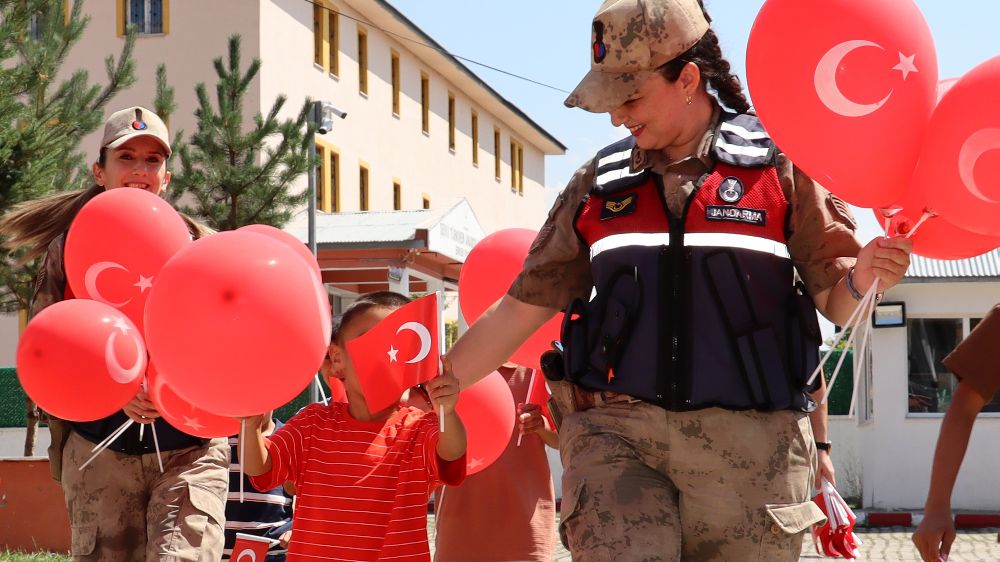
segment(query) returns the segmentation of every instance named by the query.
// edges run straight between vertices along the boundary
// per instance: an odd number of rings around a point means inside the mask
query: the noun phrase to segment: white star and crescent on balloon
[[[140,291],[140,293],[144,293],[147,289],[150,289],[152,285],[153,277],[147,277],[140,274],[139,279],[133,286],[138,287]]]
[[[206,427],[198,421],[198,418],[193,418],[186,416],[182,416],[182,424],[194,430],[198,431]]]
[[[132,328],[128,324],[128,323],[124,317],[116,317],[113,323],[113,326],[121,331],[122,334],[127,335]]]
[[[865,104],[857,103],[846,96],[837,85],[836,77],[844,58],[855,50],[869,47],[885,50],[881,45],[867,40],[849,40],[838,44],[829,49],[820,59],[815,70],[813,80],[816,92],[821,102],[831,111],[845,117],[864,117],[880,109],[893,95],[894,90],[890,90],[882,99],[874,103]],[[889,70],[900,72],[904,82],[910,74],[920,72],[914,63],[917,54],[905,55],[897,50],[899,62]]]

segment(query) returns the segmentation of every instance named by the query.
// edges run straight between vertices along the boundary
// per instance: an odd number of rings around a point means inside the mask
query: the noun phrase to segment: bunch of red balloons
[[[17,371],[25,391],[41,408],[60,418],[76,421],[96,420],[116,412],[134,397],[145,379],[154,404],[169,422],[193,435],[212,437],[237,433],[233,417],[259,414],[289,402],[312,380],[324,357],[330,337],[331,312],[317,263],[301,242],[276,228],[257,225],[192,241],[184,220],[166,201],[139,189],[112,189],[90,200],[74,219],[65,243],[65,269],[68,282],[67,299],[49,306],[30,321],[18,345]],[[147,369],[148,357],[155,358],[156,367]]]
[[[994,218],[1000,210],[1000,104],[1000,56],[988,60],[957,80],[938,82],[937,56],[929,28],[913,0],[827,0],[819,3],[794,0],[767,0],[753,25],[747,51],[747,79],[757,113],[777,145],[807,174],[850,203],[875,209],[879,218],[895,215],[888,232],[904,234],[921,222],[913,236],[915,253],[939,259],[958,259],[977,255],[1000,246],[1000,222]]]

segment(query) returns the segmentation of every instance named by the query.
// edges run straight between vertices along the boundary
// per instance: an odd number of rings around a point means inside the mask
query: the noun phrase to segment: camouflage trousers
[[[716,408],[680,413],[618,395],[617,399],[565,416],[560,429],[560,448],[564,471],[560,536],[576,562],[642,561],[797,562],[805,532],[825,517],[810,499],[816,458],[814,441],[808,416],[801,412],[730,411]]]
[[[225,439],[217,439],[204,446],[161,452],[164,472],[160,472],[156,454],[126,455],[107,449],[82,470],[77,469],[92,455],[93,443],[72,431],[63,450],[62,480],[72,531],[72,554],[75,561],[215,562],[221,559],[224,545],[223,529],[228,485],[230,447]]]

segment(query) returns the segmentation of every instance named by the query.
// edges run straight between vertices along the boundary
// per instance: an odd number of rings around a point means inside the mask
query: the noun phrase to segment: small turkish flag
[[[362,388],[369,410],[375,413],[397,402],[406,389],[436,377],[439,372],[439,308],[437,294],[432,293],[394,311],[365,334],[347,342],[347,351]]]
[[[270,545],[278,541],[271,539],[242,533],[237,533],[237,538],[232,550],[230,558],[231,562],[265,562]]]
[[[538,405],[549,426],[548,429],[555,431],[556,426],[549,410],[547,401],[551,394],[544,376],[543,377],[538,369],[533,369],[529,382],[526,403]]]

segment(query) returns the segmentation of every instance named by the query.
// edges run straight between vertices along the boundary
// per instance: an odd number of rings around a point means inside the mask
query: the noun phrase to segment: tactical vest
[[[775,147],[757,119],[750,115],[724,114],[714,137],[714,168],[699,180],[680,217],[672,215],[666,204],[661,176],[648,170],[632,174],[629,169],[635,139],[626,139],[601,150],[595,159],[595,183],[578,210],[574,228],[590,250],[594,288],[589,302],[579,299],[569,306],[561,335],[565,351],[565,371],[569,379],[589,389],[619,391],[678,412],[715,406],[737,410],[814,409],[805,383],[818,361],[819,331],[814,304],[797,279],[786,247],[788,206],[774,166]]]

